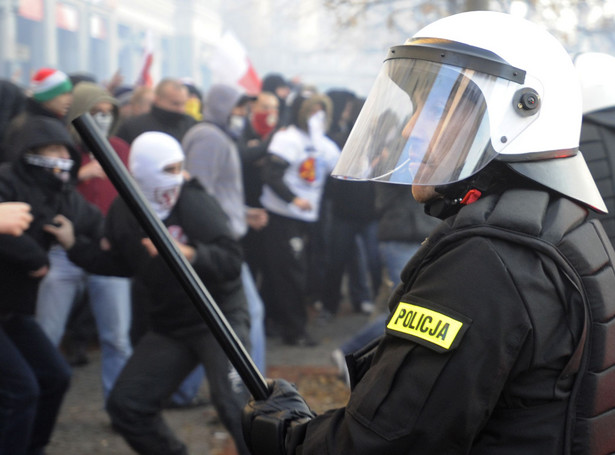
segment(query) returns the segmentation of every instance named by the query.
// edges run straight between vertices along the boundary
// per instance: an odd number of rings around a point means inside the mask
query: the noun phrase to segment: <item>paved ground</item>
[[[337,371],[330,359],[330,352],[369,320],[368,316],[351,313],[347,304],[343,304],[340,317],[325,323],[312,316],[310,326],[312,333],[321,340],[320,346],[309,348],[287,347],[275,339],[268,339],[267,354],[268,369],[267,377],[283,377],[297,384],[300,391],[314,410],[318,412],[345,405],[349,391],[337,376]],[[84,455],[107,454],[130,455],[134,453],[126,444],[122,438],[111,430],[108,417],[103,409],[101,388],[99,376],[100,371],[99,352],[93,349],[90,353],[90,363],[83,367],[75,368],[71,387],[63,405],[55,431],[47,451],[47,455]],[[187,410],[165,410],[165,417],[176,432],[188,446],[191,454],[228,455],[235,454],[230,438],[217,419],[215,412],[211,406]],[[207,393],[205,386],[202,392]]]

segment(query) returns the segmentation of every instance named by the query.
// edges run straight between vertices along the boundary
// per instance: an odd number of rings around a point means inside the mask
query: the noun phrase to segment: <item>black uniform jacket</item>
[[[540,239],[544,244],[559,246],[585,242],[583,249],[567,256],[564,262],[574,266],[592,264],[591,270],[606,270],[605,280],[593,284],[592,296],[596,298],[606,320],[615,318],[615,306],[604,300],[615,287],[612,262],[612,249],[600,227],[586,221],[587,211],[571,201],[536,190],[511,190],[499,195],[491,195],[461,209],[458,214],[444,221],[432,234],[402,273],[402,282],[390,300],[391,313],[386,334],[376,350],[370,367],[355,387],[346,408],[331,411],[309,422],[304,442],[297,452],[304,455],[339,454],[420,454],[543,455],[564,453],[565,425],[568,402],[575,375],[563,374],[583,332],[584,320],[583,298],[571,273],[558,266],[560,262],[541,250],[517,242],[514,238]],[[481,229],[484,225],[498,232],[499,236],[486,235]]]
[[[90,272],[106,275],[134,276],[148,293],[150,320],[153,330],[172,336],[184,336],[206,330],[205,324],[173,273],[160,255],[151,258],[140,241],[147,236],[123,200],[118,197],[112,205],[106,218],[105,235],[112,245],[112,250],[105,252],[99,249],[98,244],[90,242],[78,243],[69,251],[69,258]],[[191,180],[183,185],[178,201],[170,214],[164,221],[171,235],[182,243],[190,245],[196,249],[196,258],[192,266],[222,311],[227,315],[233,314],[233,321],[248,325],[249,318],[240,276],[242,261],[241,247],[231,236],[226,215],[217,202],[204,189],[197,180]]]

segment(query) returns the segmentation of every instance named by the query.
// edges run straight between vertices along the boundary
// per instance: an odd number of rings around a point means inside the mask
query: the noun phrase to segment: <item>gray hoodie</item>
[[[192,127],[183,138],[182,144],[186,157],[186,169],[191,176],[197,178],[206,189],[219,203],[230,220],[230,227],[234,236],[238,239],[245,235],[247,229],[241,163],[235,143],[227,132],[227,123],[232,110],[242,95],[234,88],[219,84],[212,86],[208,94],[203,114],[204,121]]]

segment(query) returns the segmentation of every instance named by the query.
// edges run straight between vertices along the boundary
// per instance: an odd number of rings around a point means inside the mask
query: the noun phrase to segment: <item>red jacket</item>
[[[110,205],[118,194],[116,189],[108,178],[93,178],[78,184],[77,189],[84,197],[87,201],[97,206],[106,217]],[[115,151],[125,165],[128,166],[128,156],[130,148],[129,144],[117,137],[110,137],[109,141]],[[94,159],[89,153],[82,151],[81,160],[82,158],[81,167]]]

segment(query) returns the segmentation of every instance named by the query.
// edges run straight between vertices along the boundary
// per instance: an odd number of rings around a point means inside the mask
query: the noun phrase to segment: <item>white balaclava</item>
[[[132,143],[129,156],[129,169],[144,195],[160,219],[164,220],[169,214],[177,201],[183,181],[183,175],[165,172],[164,168],[169,165],[184,161],[184,154],[180,144],[176,139],[166,133],[158,132],[145,132],[137,137]]]

